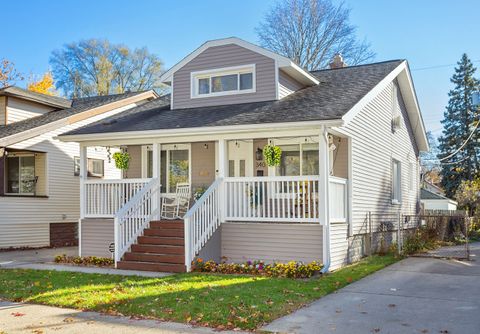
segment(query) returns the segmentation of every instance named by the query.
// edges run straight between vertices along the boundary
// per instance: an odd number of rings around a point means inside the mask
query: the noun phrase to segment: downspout
[[[324,200],[324,213],[323,236],[324,250],[326,253],[323,269],[322,267],[321,273],[323,274],[328,273],[331,262],[330,239],[330,225],[329,200],[330,202],[329,193],[329,180],[330,170],[329,153],[329,149],[328,132],[326,127],[323,127],[323,132],[320,136],[320,140],[323,140],[324,152],[325,152],[324,161],[322,170],[325,181],[325,189],[324,194],[326,194],[326,198]],[[319,147],[322,143],[319,143]]]

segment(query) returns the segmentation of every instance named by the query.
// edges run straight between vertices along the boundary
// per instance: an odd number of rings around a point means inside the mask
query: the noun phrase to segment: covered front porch
[[[183,219],[184,262],[188,271],[193,257],[204,254],[218,258],[225,256],[238,261],[242,256],[238,248],[250,246],[238,241],[252,239],[260,233],[267,233],[273,241],[263,240],[273,252],[264,251],[256,257],[272,261],[287,259],[281,249],[289,249],[289,244],[294,245],[292,252],[298,255],[298,260],[323,260],[326,240],[325,227],[330,223],[348,224],[349,218],[349,139],[333,131],[319,133],[318,129],[297,135],[290,132],[279,132],[221,136],[221,138],[184,138],[178,137],[122,140],[121,144],[117,141],[98,141],[81,144],[80,164],[81,182],[81,220],[111,221],[112,239],[116,262],[120,261],[152,221],[162,220],[161,212],[162,198],[173,198],[178,184],[190,184],[190,200],[186,214],[179,217]],[[120,150],[129,153],[130,158],[129,169],[122,172],[122,179],[89,179],[86,175],[86,149],[89,145],[104,146],[111,152]],[[280,165],[275,167],[267,166],[263,154],[264,145],[274,145],[280,147],[282,152]],[[89,255],[88,242],[81,241],[89,235],[80,233],[81,252]],[[309,239],[307,235],[319,238],[303,244],[297,238]],[[235,224],[226,227],[221,229],[222,224]]]

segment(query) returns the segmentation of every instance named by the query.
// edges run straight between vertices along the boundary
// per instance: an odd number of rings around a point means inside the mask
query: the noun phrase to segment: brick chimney
[[[331,63],[329,64],[330,68],[331,69],[335,69],[340,68],[347,67],[347,65],[344,61],[342,56],[340,53],[336,53]]]

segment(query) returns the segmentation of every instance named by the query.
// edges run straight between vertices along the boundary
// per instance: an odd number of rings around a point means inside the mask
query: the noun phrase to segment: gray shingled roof
[[[0,138],[2,138],[33,129],[39,126],[45,125],[64,118],[110,103],[142,93],[140,92],[128,92],[128,93],[104,96],[100,96],[81,98],[72,100],[71,107],[64,109],[51,111],[45,114],[10,124],[0,126]]]
[[[72,104],[72,100],[67,99],[65,98],[38,93],[14,86],[11,86],[0,89],[0,96],[10,96],[17,97],[31,101],[37,102],[39,103],[48,105],[53,107],[62,109],[65,108],[70,108]]]
[[[154,130],[181,128],[255,124],[339,119],[344,115],[363,97],[402,62],[401,59],[377,63],[311,72],[321,81],[319,85],[302,89],[278,101],[271,101],[207,107],[202,107],[170,110],[169,104],[163,99],[158,99],[79,129],[66,133],[65,135]]]
[[[444,196],[437,194],[434,193],[426,189],[422,188],[421,191],[420,195],[420,199],[425,200],[450,200],[450,199]]]

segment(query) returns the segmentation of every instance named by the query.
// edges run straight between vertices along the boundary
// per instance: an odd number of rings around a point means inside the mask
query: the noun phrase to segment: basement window
[[[247,65],[245,66],[232,67],[213,70],[194,72],[191,75],[192,87],[191,98],[197,98],[230,95],[245,93],[251,93],[255,92],[255,65]]]

